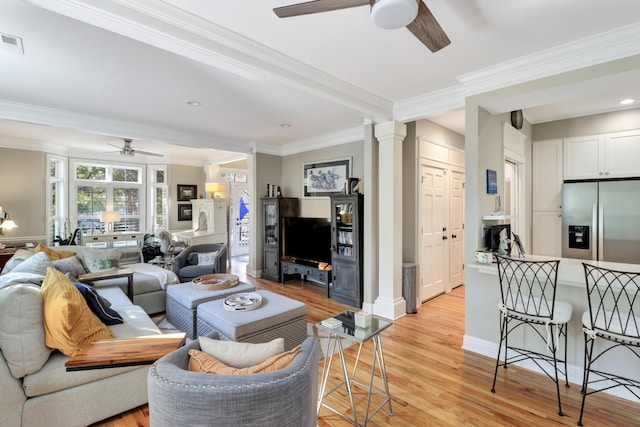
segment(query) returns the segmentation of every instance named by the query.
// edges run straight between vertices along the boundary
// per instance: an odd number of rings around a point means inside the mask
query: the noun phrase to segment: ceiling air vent
[[[24,54],[22,38],[4,33],[0,33],[1,42],[0,45],[0,51],[6,51],[4,52],[14,53],[22,55]]]

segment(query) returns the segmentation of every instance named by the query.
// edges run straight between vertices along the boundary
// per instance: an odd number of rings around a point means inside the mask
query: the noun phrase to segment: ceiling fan
[[[119,153],[123,155],[133,156],[136,154],[140,154],[150,156],[163,157],[163,154],[156,153],[138,150],[135,150],[131,147],[132,139],[127,138],[123,138],[124,145],[122,147],[112,144],[107,144],[114,147],[119,148]]]
[[[450,41],[444,31],[428,8],[422,0],[316,0],[272,9],[279,18],[324,12],[367,5],[371,5],[371,18],[374,23],[381,28],[390,29],[405,27],[428,48],[433,52],[437,51],[449,45]]]

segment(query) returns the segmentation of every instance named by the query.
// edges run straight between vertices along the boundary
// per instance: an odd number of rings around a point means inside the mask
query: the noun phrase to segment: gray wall
[[[192,221],[178,221],[178,205],[183,204],[189,204],[189,202],[177,202],[177,184],[188,185],[197,185],[197,191],[198,197],[205,195],[205,175],[204,168],[200,167],[177,165],[168,165],[168,171],[169,193],[169,230],[187,230],[192,229]]]
[[[313,150],[284,157],[283,162],[282,176],[283,188],[283,195],[290,197],[296,197],[300,199],[300,214],[304,217],[330,217],[330,202],[328,197],[310,198],[303,197],[303,163],[327,161],[346,158],[351,158],[351,166],[350,177],[355,177],[362,178],[364,174],[364,162],[363,157],[364,141],[358,141],[317,150]],[[365,180],[361,185],[361,192],[366,195],[367,189]]]
[[[5,234],[0,237],[0,241],[11,242],[16,238],[40,237],[45,235],[46,229],[45,205],[46,197],[46,174],[48,170],[46,166],[46,154],[39,151],[23,150],[7,148],[0,148],[0,204],[16,223],[18,228],[11,230],[5,230]]]
[[[539,141],[552,139],[583,136],[638,129],[640,126],[640,109],[627,110],[568,119],[537,124],[533,125],[533,141]]]

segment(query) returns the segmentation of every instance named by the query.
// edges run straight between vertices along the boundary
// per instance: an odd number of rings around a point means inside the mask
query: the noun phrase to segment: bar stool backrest
[[[626,272],[607,269],[583,263],[584,268],[589,307],[590,322],[591,330],[597,334],[611,340],[629,343],[640,346],[640,273]]]
[[[497,260],[501,292],[501,310],[506,310],[512,314],[519,314],[525,316],[551,320],[554,310],[559,260],[534,261],[510,258],[498,255]]]

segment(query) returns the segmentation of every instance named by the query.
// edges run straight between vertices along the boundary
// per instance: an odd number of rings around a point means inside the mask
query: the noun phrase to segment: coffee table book
[[[79,351],[65,363],[66,371],[72,371],[141,365],[150,364],[182,345],[185,340],[186,332],[172,334],[152,335],[129,338],[125,338],[95,341]]]

